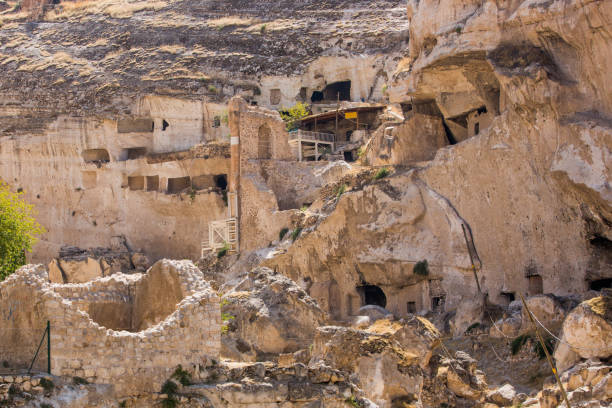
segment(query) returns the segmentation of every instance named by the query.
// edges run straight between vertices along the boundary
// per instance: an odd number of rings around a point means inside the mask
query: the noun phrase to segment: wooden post
[[[336,137],[338,134],[338,123],[339,105],[339,91],[337,94],[337,106],[335,118],[335,131]]]
[[[549,364],[559,386],[565,401],[567,405],[567,408],[571,408],[566,392],[559,377],[557,370],[547,349],[544,341],[539,332],[538,327],[530,310],[529,309],[523,296],[520,292],[519,294],[522,302],[533,325],[534,325],[536,334],[539,341],[547,358]]]

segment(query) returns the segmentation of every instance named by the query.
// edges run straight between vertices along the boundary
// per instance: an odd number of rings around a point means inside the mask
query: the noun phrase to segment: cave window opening
[[[323,102],[324,96],[323,92],[319,91],[314,91],[312,94],[311,98],[311,102],[314,103],[321,102],[322,100]]]
[[[500,295],[504,301],[508,304],[509,304],[515,300],[515,296],[516,297],[514,292],[501,292]]]
[[[351,101],[351,80],[348,81],[343,81],[332,83],[326,86],[323,92],[324,99],[330,101],[334,101],[338,99],[341,101]]]
[[[487,109],[486,106],[483,106],[477,109],[477,112],[480,116],[480,114],[487,113]]]
[[[106,149],[90,149],[82,151],[82,155],[83,159],[86,163],[106,163],[110,162],[110,155]]]
[[[217,128],[221,126],[221,120],[220,116],[215,116],[214,119],[213,128]]]
[[[480,127],[478,122],[474,126],[474,134],[477,135],[479,134]]]
[[[355,161],[353,152],[351,151],[345,151],[343,152],[344,160],[347,162],[353,162]]]
[[[528,277],[528,291],[529,295],[543,294],[543,282],[542,277],[538,274],[533,274],[529,276]]]
[[[407,302],[407,313],[412,314],[416,313],[416,302],[412,301],[408,301],[410,302]]]
[[[227,179],[227,175],[223,174],[222,175],[218,175],[214,176],[214,182],[216,187],[221,189],[222,190],[226,190],[227,188],[228,183]]]
[[[170,126],[168,122],[164,119],[162,121],[162,131],[164,131]]]
[[[363,305],[376,305],[385,308],[387,303],[386,296],[381,288],[375,285],[363,285],[365,286],[358,287],[357,290],[360,294],[362,298]]]
[[[434,312],[441,311],[444,309],[445,300],[445,296],[434,296],[436,297],[432,297],[432,308]]]
[[[607,279],[602,279],[596,280],[589,282],[589,289],[591,290],[600,291],[603,289],[608,288],[612,288],[612,278],[605,278]]]

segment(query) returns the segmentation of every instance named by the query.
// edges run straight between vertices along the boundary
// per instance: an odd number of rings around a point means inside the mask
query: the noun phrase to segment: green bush
[[[511,351],[512,355],[516,355],[521,349],[524,344],[529,340],[533,337],[532,336],[528,334],[524,334],[515,338],[511,343]]]
[[[353,395],[345,400],[345,403],[352,407],[356,408],[360,408],[361,406],[361,405],[356,399]]]
[[[166,380],[168,381],[165,381],[161,388],[161,393],[170,396],[174,395],[178,390],[178,386],[175,382],[171,380]]]
[[[343,184],[337,188],[336,193],[336,198],[338,198],[343,194],[346,192],[347,186],[346,184]]]
[[[209,85],[208,87],[208,91],[212,93],[216,93],[215,94],[218,92],[217,88],[213,85]]]
[[[415,275],[426,276],[429,274],[428,262],[427,260],[423,260],[416,263],[413,268],[413,272]]]
[[[265,24],[263,24],[260,28],[260,33],[263,34],[266,32],[267,25]]]
[[[42,386],[46,392],[49,392],[53,390],[54,388],[54,383],[50,380],[46,378],[41,378],[40,381],[40,386]]]
[[[191,384],[192,383],[192,379],[191,374],[187,371],[183,369],[181,365],[178,365],[178,366],[175,370],[172,375],[172,379],[173,378],[180,382],[183,386],[187,386]]]
[[[286,123],[286,127],[288,131],[295,130],[299,128],[300,122],[302,119],[310,114],[310,105],[300,102],[290,108],[286,109],[281,109],[279,112],[281,117]]]
[[[378,180],[383,178],[390,174],[390,171],[386,168],[380,168],[375,174],[373,178],[374,180]]]
[[[173,397],[168,397],[161,401],[161,404],[163,408],[175,408],[179,406],[179,402]]]
[[[225,243],[224,247],[220,249],[217,253],[217,258],[220,259],[228,254],[229,250],[231,249],[229,244],[227,243]]]
[[[546,355],[543,348],[541,343],[539,341],[535,341],[537,342],[534,342],[534,346],[533,350],[538,356],[540,360],[546,358]],[[552,354],[554,350],[554,343],[552,338],[550,337],[546,337],[548,338],[544,338],[544,343],[549,354]]]
[[[294,243],[299,236],[302,230],[302,228],[297,228],[292,232],[291,237],[291,238]]]
[[[80,377],[76,376],[74,377],[73,378],[73,383],[77,385],[86,385],[90,383],[86,380],[87,379]]]
[[[470,333],[475,330],[481,327],[481,324],[478,322],[471,324],[466,330],[465,333]]]
[[[279,233],[279,241],[282,241],[285,236],[289,231],[289,229],[285,227],[286,228],[281,229],[281,231]]]
[[[0,282],[13,273],[21,266],[25,264],[26,258],[26,252],[30,252],[39,235],[45,232],[44,228],[40,226],[33,216],[33,206],[25,202],[22,197],[23,192],[13,193],[6,184],[0,182]]]

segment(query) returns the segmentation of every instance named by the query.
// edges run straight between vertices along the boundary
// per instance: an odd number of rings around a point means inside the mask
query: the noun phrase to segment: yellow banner
[[[353,112],[345,112],[345,119],[356,119],[358,117],[358,113],[355,111]]]

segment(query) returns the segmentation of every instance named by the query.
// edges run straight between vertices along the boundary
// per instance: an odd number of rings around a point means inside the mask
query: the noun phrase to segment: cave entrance
[[[358,287],[357,290],[361,297],[363,305],[376,305],[385,308],[387,303],[386,296],[381,288],[375,285],[363,285],[365,286]]]
[[[162,131],[164,131],[170,126],[168,122],[164,119],[162,121]]]
[[[227,188],[228,183],[227,180],[227,175],[223,174],[222,175],[218,175],[214,176],[214,180],[215,186],[221,189],[222,190],[226,190]]]
[[[612,288],[612,278],[606,278],[604,279],[600,279],[592,281],[589,282],[589,289],[591,290],[600,291],[603,289],[608,288]]]
[[[543,293],[543,281],[542,277],[538,274],[536,274],[528,276],[528,292],[530,296]]]
[[[324,96],[323,92],[318,91],[314,91],[311,97],[311,102],[314,103],[321,102],[322,100],[323,102]]]
[[[500,294],[501,298],[505,301],[506,304],[509,304],[515,300],[515,293],[513,292],[501,292]]]
[[[83,159],[86,163],[106,163],[110,162],[110,155],[106,149],[88,149],[82,151],[82,155]]]
[[[333,101],[338,99],[341,101],[351,101],[351,80],[345,81],[335,82],[328,85],[324,88],[323,93],[324,99],[329,101]]]

